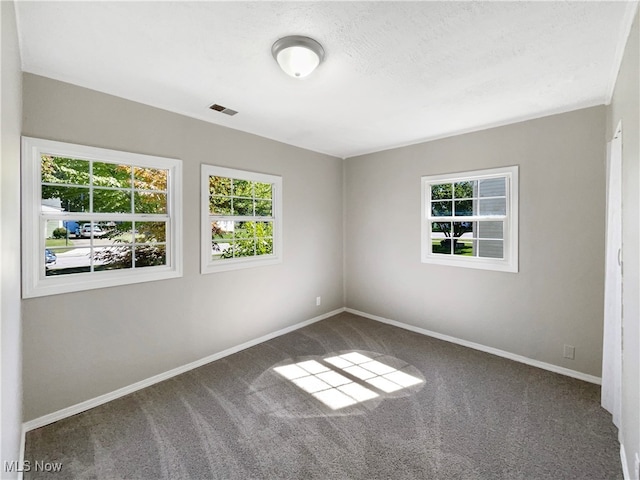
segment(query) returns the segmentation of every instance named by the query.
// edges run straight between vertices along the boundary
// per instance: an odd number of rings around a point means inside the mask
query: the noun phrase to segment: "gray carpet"
[[[27,433],[25,459],[32,462],[62,462],[61,473],[26,472],[24,479],[361,479],[622,479],[617,434],[609,416],[599,405],[600,387],[345,313],[267,342],[91,410]]]

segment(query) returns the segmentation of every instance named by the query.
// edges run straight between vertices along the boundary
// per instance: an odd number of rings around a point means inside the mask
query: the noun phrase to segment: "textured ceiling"
[[[361,154],[608,102],[637,2],[135,2],[43,2],[19,1],[16,6],[24,71],[50,77],[309,149],[345,158]],[[325,62],[308,78],[295,79],[282,73],[269,51],[276,39],[293,34],[313,37],[326,48]],[[214,102],[240,112],[232,117],[207,109]]]

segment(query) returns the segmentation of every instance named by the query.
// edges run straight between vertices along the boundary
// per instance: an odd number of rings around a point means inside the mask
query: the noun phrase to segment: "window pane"
[[[473,215],[473,200],[464,200],[460,201],[456,200],[455,202],[455,216],[469,216]]]
[[[210,195],[231,196],[232,193],[231,180],[230,178],[215,176],[209,176],[209,183]]]
[[[241,239],[236,239],[232,247],[233,251],[233,258],[242,257],[250,257],[256,255],[256,238],[243,238]]]
[[[164,245],[135,245],[135,262],[134,264],[136,268],[152,266],[165,265],[166,263],[166,249]]]
[[[41,179],[43,183],[67,184],[84,185],[89,185],[89,161],[75,159],[55,157],[47,155],[41,155]]]
[[[161,214],[167,214],[167,195],[163,193],[135,192],[134,195],[134,204],[135,208],[134,213]]]
[[[93,258],[94,256],[94,271],[128,269],[132,268],[132,246],[127,244],[122,244],[116,243],[110,246],[100,247],[94,248]]]
[[[123,188],[131,188],[131,167],[117,164],[100,162],[94,162],[92,172],[92,181],[94,186],[101,186]]]
[[[432,222],[432,237],[443,236],[447,233],[451,232],[451,225],[453,225],[449,222]]]
[[[259,237],[272,237],[273,235],[273,222],[256,222],[256,236]]]
[[[255,237],[255,222],[247,221],[239,221],[233,223],[234,238],[247,238],[251,237],[251,238]]]
[[[432,253],[437,254],[443,254],[450,255],[452,252],[451,245],[452,247],[451,238],[445,238],[441,239],[433,238],[431,241]]]
[[[431,225],[431,249],[433,253],[446,254],[451,254],[451,246],[450,237],[452,230],[452,222],[432,222]]]
[[[220,244],[220,251],[214,251],[212,258],[221,260],[230,259],[234,258],[235,245],[235,241],[230,241]]]
[[[45,270],[45,275],[47,276],[51,275],[50,270],[52,268],[56,268],[57,257],[60,252],[55,248],[45,248],[44,254]]]
[[[431,203],[432,216],[452,216],[452,201],[436,201]]]
[[[212,260],[222,260],[230,258],[233,258],[233,241],[227,240],[212,242]]]
[[[272,199],[272,184],[259,182],[254,182],[254,190],[255,198],[264,199]]]
[[[78,273],[71,268],[75,265],[80,266],[89,267],[90,260],[87,254],[88,250],[74,252],[76,249],[73,238],[69,238],[69,234],[73,232],[67,232],[62,220],[47,220],[45,226],[44,232],[45,238],[44,263],[46,276],[73,273]],[[69,255],[79,256],[84,253],[84,257],[78,263],[77,258],[72,262]]]
[[[474,193],[477,188],[477,181],[465,181],[461,182],[454,183],[454,192],[455,198],[461,199],[462,198],[470,198],[474,197]]]
[[[448,183],[446,184],[439,184],[431,186],[431,200],[447,199],[451,199],[453,190],[452,184]]]
[[[134,188],[142,190],[154,190],[167,191],[167,186],[168,170],[139,167],[134,167]]]
[[[506,198],[496,198],[494,199],[480,199],[479,202],[480,202],[479,213],[481,215],[506,215]]]
[[[272,216],[272,202],[269,200],[257,200],[255,206],[256,210],[255,211],[255,216]]]
[[[89,212],[89,198],[90,200],[89,188],[80,187],[52,186],[42,185],[42,211],[48,211],[52,208],[59,211],[76,212]]]
[[[139,243],[162,242],[166,242],[166,230],[167,222],[135,222],[136,232],[136,242]]]
[[[273,238],[258,238],[256,242],[256,255],[269,255],[273,254]]]
[[[219,221],[217,222],[212,222],[211,227],[212,255],[212,259],[232,258],[232,247],[234,235],[234,226],[233,222],[225,221]]]
[[[64,222],[61,220],[46,220],[45,238],[47,242],[46,245],[48,246],[57,247],[63,245],[68,245],[67,236],[67,231]]]
[[[238,197],[253,198],[253,183],[245,180],[233,179],[233,195]]]
[[[462,256],[476,256],[477,242],[476,240],[456,240],[455,243],[454,254]]]
[[[451,231],[451,222],[431,222],[431,236],[434,238],[441,238],[445,236],[448,236]]]
[[[453,222],[453,236],[457,238],[461,237],[471,239],[475,235],[473,235],[475,228],[475,222]]]
[[[216,221],[211,223],[212,234],[212,238],[232,239],[234,232],[234,221]]]
[[[505,181],[505,177],[492,179],[482,180],[479,183],[479,196],[484,197],[505,196],[506,192]]]
[[[251,199],[233,198],[233,204],[232,215],[243,216],[253,216],[253,202]]]
[[[503,240],[479,240],[478,249],[478,254],[480,257],[491,258],[503,258]]]
[[[130,191],[120,190],[110,190],[95,188],[93,192],[93,212],[103,213],[108,212],[127,213],[131,213],[131,195]]]
[[[68,246],[58,247],[49,247],[45,248],[44,256],[45,266],[45,276],[51,276],[90,272],[91,264],[90,249],[86,248],[77,248],[73,245],[73,241],[69,239]],[[51,245],[48,240],[45,245]]]
[[[109,231],[108,237],[115,243],[133,243],[133,222],[110,222],[109,226],[106,227]]]
[[[220,215],[231,215],[231,198],[215,196],[210,198],[210,213]]]
[[[235,222],[234,229],[234,240],[235,240],[233,252],[233,257],[239,257],[254,256],[256,251],[256,222]]]
[[[478,237],[482,238],[503,239],[503,222],[499,221],[491,221],[487,222],[478,222]]]

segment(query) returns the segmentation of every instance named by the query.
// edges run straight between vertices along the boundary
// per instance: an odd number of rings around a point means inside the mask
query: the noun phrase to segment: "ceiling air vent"
[[[238,113],[237,111],[228,108],[218,104],[214,104],[209,107],[209,108],[216,111],[232,116]]]

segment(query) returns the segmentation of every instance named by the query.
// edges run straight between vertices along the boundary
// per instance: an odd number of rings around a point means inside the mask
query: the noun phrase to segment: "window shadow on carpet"
[[[375,352],[359,350],[346,350],[319,356],[311,356],[281,361],[267,369],[250,386],[250,403],[257,412],[283,417],[303,417],[361,415],[376,408],[384,400],[390,398],[398,398],[412,395],[424,387],[426,379],[417,368],[397,358]]]

